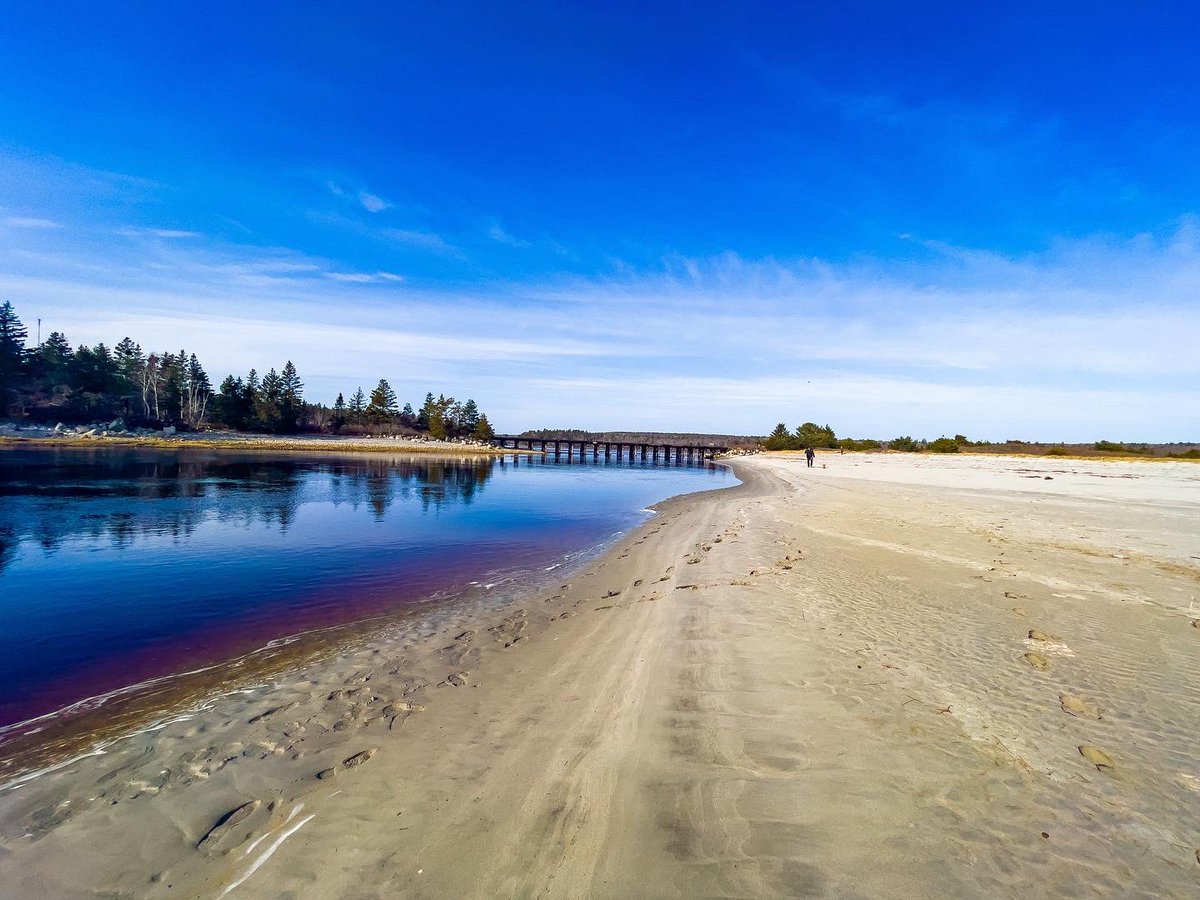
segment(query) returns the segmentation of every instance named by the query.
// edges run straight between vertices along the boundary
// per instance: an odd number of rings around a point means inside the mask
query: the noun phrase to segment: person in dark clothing
[[[805,448],[805,455],[808,467],[813,467],[815,456],[815,450],[810,446]]]

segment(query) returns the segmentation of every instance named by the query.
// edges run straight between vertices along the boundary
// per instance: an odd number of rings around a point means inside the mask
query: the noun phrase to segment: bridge
[[[657,461],[679,464],[699,464],[729,449],[723,446],[676,443],[663,443],[582,439],[559,439],[528,437],[509,435],[495,435],[490,442],[494,446],[505,449],[524,450],[560,457],[565,454],[568,460],[577,454],[582,461],[589,452],[595,461],[602,459]]]

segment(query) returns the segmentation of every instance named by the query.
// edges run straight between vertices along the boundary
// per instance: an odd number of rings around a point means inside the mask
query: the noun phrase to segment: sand
[[[1200,467],[1191,464],[822,454],[814,470],[787,454],[735,461],[743,486],[662,503],[658,517],[565,581],[497,605],[447,606],[258,685],[250,685],[56,770],[0,791],[0,895],[7,897],[887,897],[1196,896],[1200,883],[1200,691]]]

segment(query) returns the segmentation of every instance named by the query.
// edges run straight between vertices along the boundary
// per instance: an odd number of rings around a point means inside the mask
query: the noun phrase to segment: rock
[[[170,436],[176,434],[176,426],[167,426],[162,429],[162,434],[165,436]]]
[[[1059,698],[1062,709],[1069,714],[1078,717],[1098,720],[1102,719],[1101,710],[1081,698],[1063,692]]]
[[[125,424],[122,418],[118,417],[107,425],[108,430],[113,431],[121,431],[125,430]]]
[[[1042,654],[1030,651],[1024,654],[1024,658],[1031,667],[1038,670],[1045,671],[1050,668],[1049,660]]]
[[[52,431],[56,434],[61,434],[68,430],[66,428],[62,422],[58,422]]]
[[[255,799],[234,809],[221,818],[217,823],[197,844],[197,849],[203,850],[212,846],[218,842],[237,826],[256,812],[261,805],[261,800]]]
[[[323,780],[336,776],[337,772],[336,766],[319,771],[315,774],[317,778]]]
[[[1059,639],[1057,637],[1040,629],[1030,629],[1028,633],[1028,638],[1032,640],[1047,642],[1051,642]]]
[[[1081,755],[1090,763],[1096,766],[1097,770],[1113,769],[1115,764],[1109,755],[1103,751],[1091,745],[1082,745],[1077,748]]]
[[[355,754],[349,757],[342,762],[342,766],[347,769],[356,767],[371,759],[377,752],[379,748],[371,748]]]

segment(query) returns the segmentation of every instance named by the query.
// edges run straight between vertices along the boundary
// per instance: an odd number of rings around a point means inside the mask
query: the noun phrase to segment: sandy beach
[[[884,454],[821,454],[811,470],[800,456],[780,453],[732,461],[742,486],[667,500],[657,517],[567,579],[496,605],[448,605],[298,664],[269,680],[238,684],[49,772],[0,785],[0,896],[5,898],[766,897],[1195,897],[1200,888],[1200,559],[1200,466],[1189,463]]]

